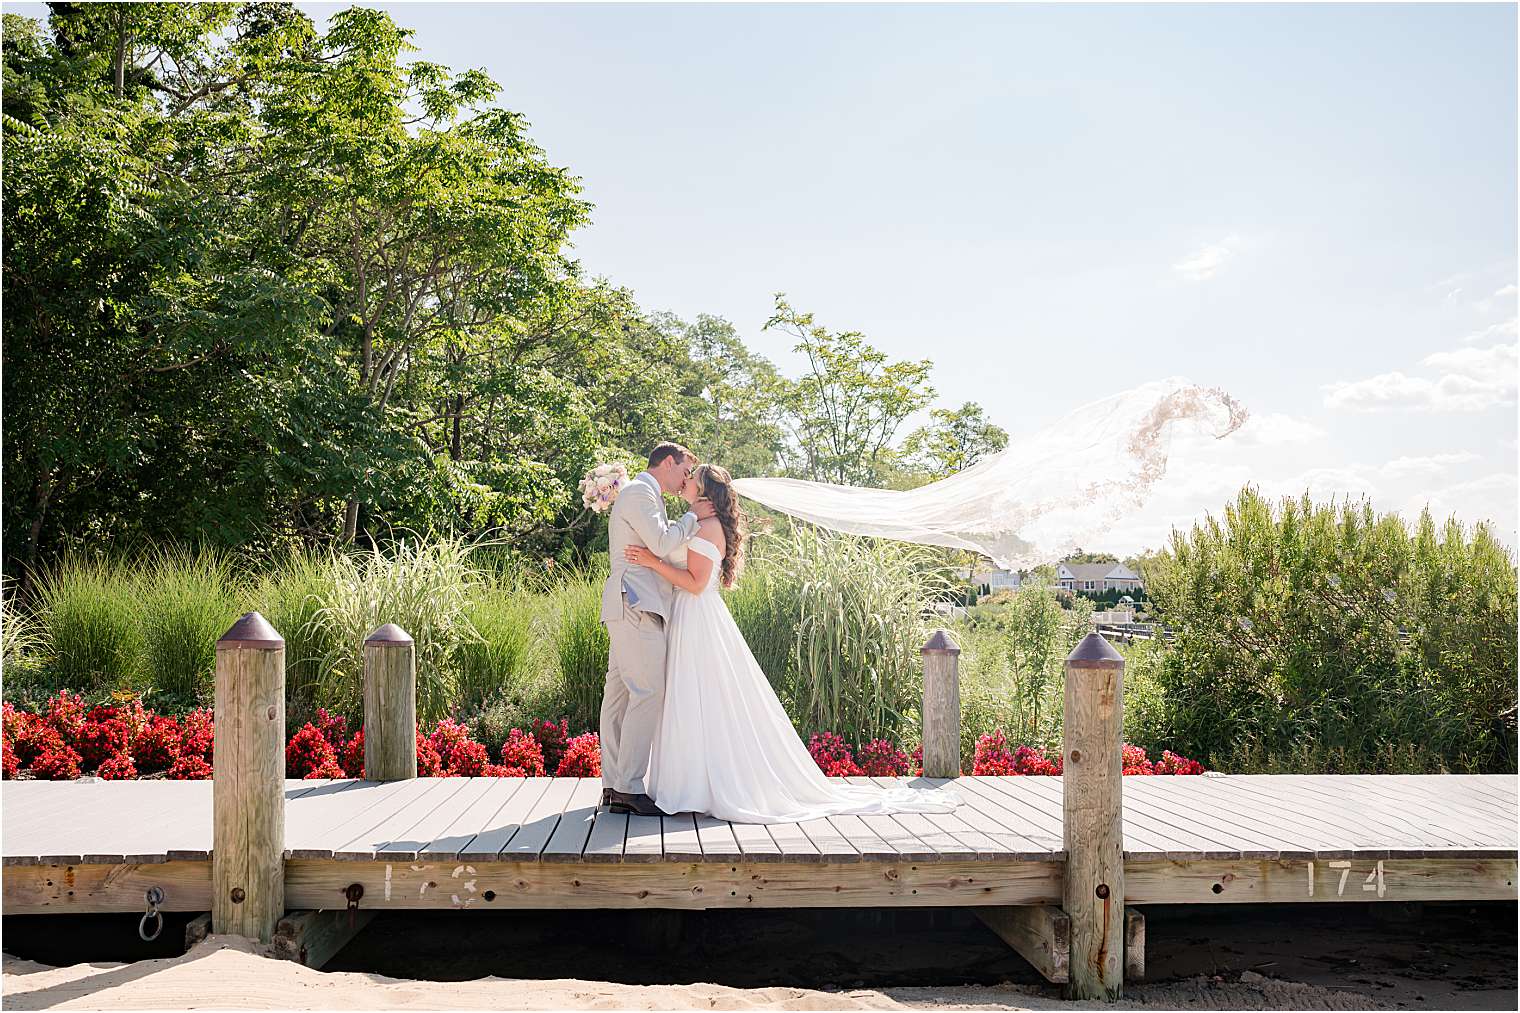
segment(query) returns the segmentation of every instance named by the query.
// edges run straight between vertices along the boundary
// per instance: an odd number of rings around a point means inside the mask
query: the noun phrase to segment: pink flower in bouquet
[[[622,463],[601,464],[589,471],[581,482],[580,487],[584,506],[596,513],[603,513],[610,509],[621,489],[630,480],[626,468]]]

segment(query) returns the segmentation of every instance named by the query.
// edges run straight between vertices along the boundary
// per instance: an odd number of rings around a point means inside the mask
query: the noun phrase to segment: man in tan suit
[[[610,658],[601,716],[603,803],[615,811],[659,816],[660,811],[646,792],[644,781],[663,706],[665,685],[666,625],[670,616],[673,590],[669,582],[649,568],[626,562],[624,548],[639,544],[663,558],[694,537],[699,521],[713,515],[712,504],[700,499],[677,522],[669,522],[662,495],[679,493],[697,460],[685,447],[663,442],[650,454],[647,468],[621,489],[609,515],[609,552],[611,571],[603,590],[601,616],[610,636]]]

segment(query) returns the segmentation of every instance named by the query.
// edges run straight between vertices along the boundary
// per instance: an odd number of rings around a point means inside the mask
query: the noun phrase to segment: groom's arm
[[[692,538],[696,533],[699,521],[696,513],[689,511],[673,524],[667,518],[663,502],[656,492],[640,481],[626,486],[620,498],[634,492],[638,497],[630,506],[628,518],[644,545],[660,557],[665,557]]]

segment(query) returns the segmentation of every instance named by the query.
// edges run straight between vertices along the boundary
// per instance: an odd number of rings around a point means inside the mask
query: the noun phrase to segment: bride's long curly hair
[[[720,583],[725,588],[730,588],[737,582],[744,560],[744,544],[746,533],[737,495],[732,488],[730,472],[717,464],[702,464],[695,470],[694,477],[698,482],[701,494],[713,504],[716,518],[722,527],[725,541],[724,554],[720,566]]]

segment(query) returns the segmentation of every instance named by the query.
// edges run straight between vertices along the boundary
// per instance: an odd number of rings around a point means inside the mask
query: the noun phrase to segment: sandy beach
[[[936,1010],[1097,1008],[1064,1001],[1014,958],[1006,958],[964,926],[902,922],[841,941],[836,951],[807,940],[795,921],[725,920],[690,929],[667,951],[611,953],[606,936],[593,936],[577,947],[556,938],[555,926],[518,938],[483,921],[470,933],[449,933],[447,923],[399,918],[374,923],[329,969],[318,971],[268,957],[266,948],[236,936],[210,936],[181,956],[123,962],[95,961],[57,967],[5,953],[3,968],[4,1006],[9,1009],[617,1009]],[[1348,912],[1273,911],[1236,919],[1227,912],[1157,911],[1150,960],[1155,980],[1130,985],[1121,1008],[1224,1009],[1515,1009],[1515,939],[1499,906],[1480,911],[1456,906],[1422,912],[1422,920],[1405,923]],[[871,977],[870,966],[895,968],[893,980],[915,982],[907,986],[852,987],[850,977]],[[554,976],[574,966],[624,981]],[[436,980],[387,976],[358,968],[383,967]],[[537,966],[546,978],[515,976],[526,966]],[[826,987],[799,987],[797,981],[833,982]],[[659,976],[676,983],[639,983]],[[714,984],[707,976],[741,984]]]

